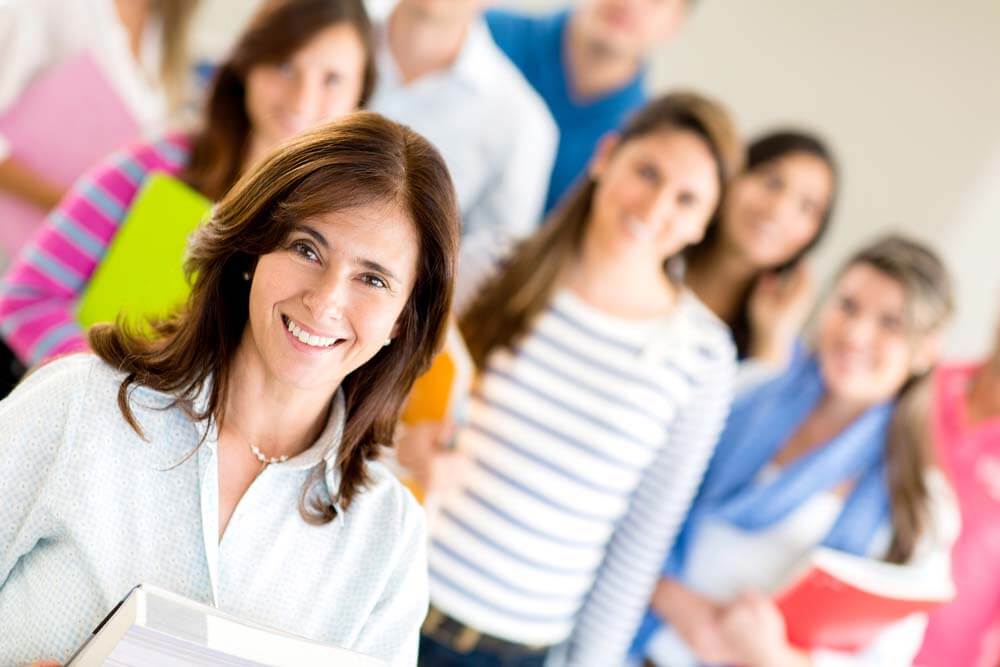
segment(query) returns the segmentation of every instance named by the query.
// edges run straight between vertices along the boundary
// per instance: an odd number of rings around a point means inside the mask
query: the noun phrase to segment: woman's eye
[[[782,190],[784,186],[784,182],[782,178],[776,174],[768,174],[765,176],[764,183],[766,188],[773,191],[778,191]]]
[[[677,197],[677,202],[681,205],[687,207],[693,206],[697,201],[697,197],[693,193],[687,192],[681,192]]]
[[[640,177],[650,183],[657,183],[659,180],[659,173],[655,168],[647,164],[640,164],[637,171]]]
[[[855,314],[859,310],[857,304],[855,300],[849,297],[842,297],[839,304],[842,311],[847,314]]]
[[[315,251],[307,242],[301,241],[297,241],[292,243],[291,247],[294,253],[299,256],[310,261],[319,261],[319,256]]]
[[[902,319],[896,316],[884,316],[880,318],[880,324],[885,331],[895,333],[903,330],[903,323]]]
[[[388,283],[382,278],[373,274],[364,274],[361,279],[364,283],[372,287],[380,289],[388,289]]]

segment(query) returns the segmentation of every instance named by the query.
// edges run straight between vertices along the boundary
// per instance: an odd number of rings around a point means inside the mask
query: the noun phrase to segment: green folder
[[[183,263],[190,236],[210,210],[211,202],[199,193],[177,179],[161,173],[153,173],[145,181],[133,202],[126,217],[81,297],[76,318],[84,329],[96,323],[117,321],[120,317],[146,331],[147,318],[164,316],[186,301],[190,288],[183,271]]]

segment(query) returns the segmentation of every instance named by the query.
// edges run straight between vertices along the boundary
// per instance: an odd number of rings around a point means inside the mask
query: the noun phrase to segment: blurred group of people
[[[152,581],[254,620],[403,664],[438,665],[899,665],[997,667],[1000,659],[1000,333],[990,359],[941,363],[940,346],[955,305],[949,271],[933,248],[901,232],[859,246],[820,297],[806,259],[832,225],[841,176],[834,149],[807,129],[779,129],[744,141],[725,105],[693,91],[649,96],[642,82],[650,53],[678,34],[695,0],[588,0],[541,16],[484,7],[475,0],[399,0],[381,15],[356,0],[264,0],[202,92],[192,82],[186,45],[196,0],[14,0],[0,4],[0,119],[39,77],[80,51],[91,54],[142,133],[67,186],[18,158],[16,138],[0,136],[0,192],[48,212],[29,241],[11,249],[0,290],[0,397],[0,482],[9,502],[0,519],[0,656],[5,663],[67,657],[107,609],[138,580]],[[190,246],[191,299],[146,335],[115,324],[83,330],[75,309],[153,174],[168,174],[216,204]],[[952,582],[954,601],[889,623],[858,650],[793,645],[772,594],[820,546],[889,566],[901,580]],[[396,427],[395,419],[413,380],[427,367],[452,319],[476,364],[476,380],[461,419]],[[425,514],[379,461],[389,457],[428,492]],[[67,596],[75,618],[58,616]]]

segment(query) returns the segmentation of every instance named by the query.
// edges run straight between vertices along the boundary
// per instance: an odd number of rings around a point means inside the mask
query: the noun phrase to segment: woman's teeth
[[[291,319],[286,317],[285,322],[286,327],[293,336],[301,342],[309,346],[323,348],[332,346],[341,339],[323,337],[307,333],[300,327],[294,323]]]
[[[627,216],[625,220],[626,226],[631,235],[639,239],[646,239],[652,236],[652,227],[648,225],[642,220],[635,216]]]

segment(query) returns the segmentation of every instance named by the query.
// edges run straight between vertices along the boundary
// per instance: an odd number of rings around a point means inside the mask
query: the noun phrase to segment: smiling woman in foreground
[[[0,482],[7,506],[0,519],[0,622],[5,631],[0,664],[21,664],[39,658],[66,659],[113,604],[138,582],[158,585],[238,616],[405,665],[416,660],[418,630],[427,607],[424,521],[414,501],[373,458],[380,444],[390,442],[398,410],[412,382],[432,357],[449,312],[459,220],[452,186],[441,157],[420,135],[374,114],[359,113],[287,143],[235,186],[194,240],[187,269],[196,278],[189,302],[148,340],[109,325],[92,330],[89,343],[96,354],[65,357],[38,370],[0,404]]]

